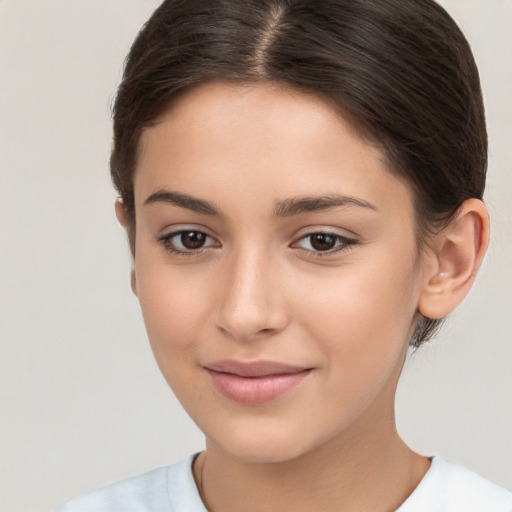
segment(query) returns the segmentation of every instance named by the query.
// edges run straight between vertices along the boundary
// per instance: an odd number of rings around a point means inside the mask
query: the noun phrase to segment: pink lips
[[[222,395],[236,402],[247,405],[258,405],[272,400],[288,391],[297,385],[310,373],[311,369],[302,367],[297,367],[269,361],[259,361],[250,363],[227,360],[209,364],[205,367],[211,378],[214,386]]]

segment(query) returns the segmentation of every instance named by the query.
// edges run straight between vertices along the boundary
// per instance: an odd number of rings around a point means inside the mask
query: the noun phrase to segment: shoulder
[[[169,512],[183,510],[182,506],[191,507],[186,509],[202,512],[202,505],[191,473],[192,456],[180,462],[144,473],[87,493],[72,500],[59,507],[55,512]]]
[[[400,508],[398,512],[423,512],[435,510],[441,512],[512,512],[512,494],[507,490],[489,481],[477,474],[462,466],[450,463],[438,457],[433,457],[431,467],[417,488],[406,502]]]
[[[512,494],[507,490],[488,480],[460,465],[452,464],[441,459],[437,461],[440,468],[441,473],[445,475],[446,481],[446,485],[444,491],[446,503],[454,509],[452,510],[477,511],[485,510],[489,512],[512,512]]]

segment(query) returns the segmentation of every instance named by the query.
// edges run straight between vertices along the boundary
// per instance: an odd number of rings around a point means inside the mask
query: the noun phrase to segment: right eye
[[[211,237],[201,231],[189,229],[191,230],[182,230],[164,235],[158,239],[168,251],[180,254],[188,254],[201,252],[202,249],[213,246],[218,246],[218,243]]]

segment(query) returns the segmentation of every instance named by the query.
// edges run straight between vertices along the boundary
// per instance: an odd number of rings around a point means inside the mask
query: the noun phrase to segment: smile
[[[297,367],[279,363],[264,361],[260,361],[252,363],[244,363],[233,361],[222,361],[205,366],[215,388],[225,397],[240,404],[249,405],[259,405],[273,400],[294,388],[311,373],[311,368]]]

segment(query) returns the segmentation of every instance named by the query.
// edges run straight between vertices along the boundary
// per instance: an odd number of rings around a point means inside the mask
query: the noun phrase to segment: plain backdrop
[[[121,74],[123,59],[138,29],[159,2],[151,0],[0,0],[0,344],[0,512],[43,512],[84,491],[181,459],[203,447],[202,435],[184,413],[160,375],[148,345],[138,305],[129,288],[130,259],[123,233],[114,220],[113,205],[115,194],[110,185],[107,165],[111,140],[110,104]],[[435,341],[415,353],[406,365],[397,400],[399,430],[413,448],[426,454],[439,454],[448,460],[461,463],[504,486],[512,487],[512,245],[512,79],[512,2],[508,0],[444,0],[443,4],[466,31],[480,68],[487,107],[491,151],[486,201],[492,216],[492,243],[475,288]]]

